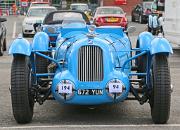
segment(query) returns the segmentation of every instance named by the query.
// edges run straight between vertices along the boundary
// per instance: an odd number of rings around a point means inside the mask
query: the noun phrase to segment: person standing
[[[148,32],[150,32],[154,35],[155,35],[159,26],[158,17],[158,15],[156,11],[153,12],[153,13],[149,15],[148,22]]]
[[[152,21],[153,17],[151,13],[148,18],[148,32],[151,32],[152,30]]]
[[[153,30],[152,29],[152,34],[155,35],[157,34],[157,32],[159,25],[158,20],[158,16],[156,14],[154,15],[152,20],[153,20],[152,24]]]
[[[164,22],[163,14],[161,13],[159,13],[158,23],[159,25],[160,31],[163,35],[164,37],[164,32],[163,28]]]
[[[13,11],[13,15],[16,15],[16,12],[17,8],[15,2],[12,6]]]

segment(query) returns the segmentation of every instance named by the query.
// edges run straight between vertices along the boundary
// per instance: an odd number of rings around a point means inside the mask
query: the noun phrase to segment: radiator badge
[[[93,40],[89,39],[88,42],[88,44],[93,44]]]

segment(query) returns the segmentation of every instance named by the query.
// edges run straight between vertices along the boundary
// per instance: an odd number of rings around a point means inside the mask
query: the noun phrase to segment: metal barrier
[[[16,5],[16,0],[0,0],[0,16],[3,15],[15,15],[15,11],[13,11],[13,5]]]

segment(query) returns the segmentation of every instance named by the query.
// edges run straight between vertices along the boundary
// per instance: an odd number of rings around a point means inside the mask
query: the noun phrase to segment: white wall
[[[165,3],[165,22],[164,26],[165,36],[169,41],[180,45],[180,0],[166,0]]]

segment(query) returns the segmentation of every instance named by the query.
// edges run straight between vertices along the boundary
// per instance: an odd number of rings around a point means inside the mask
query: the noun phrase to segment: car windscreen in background
[[[55,11],[57,9],[49,8],[32,8],[34,9],[30,9],[28,13],[28,16],[33,17],[42,17],[46,16],[47,13]]]
[[[97,10],[97,14],[124,14],[124,11],[120,8],[100,8]]]

